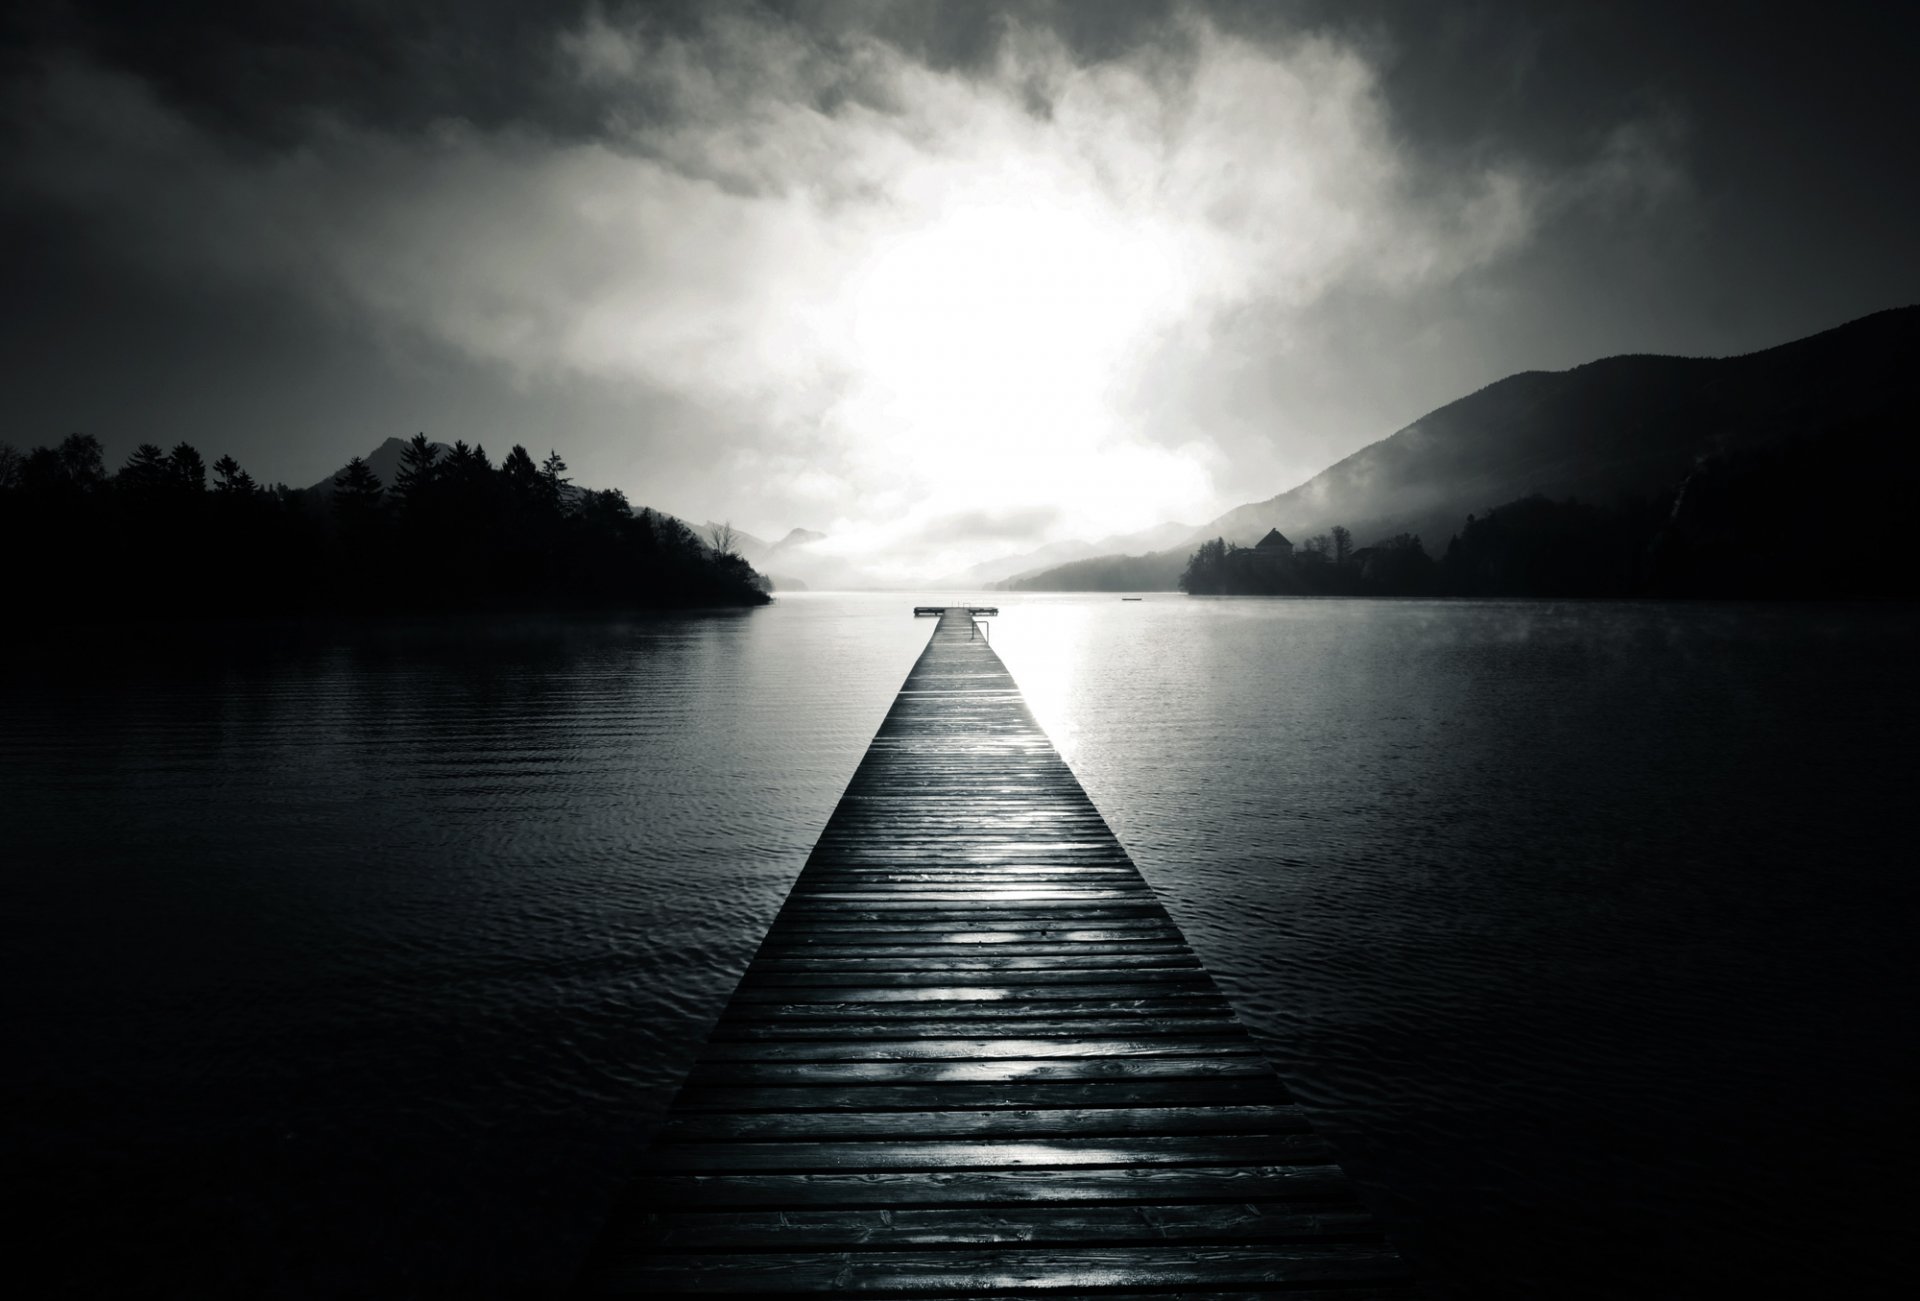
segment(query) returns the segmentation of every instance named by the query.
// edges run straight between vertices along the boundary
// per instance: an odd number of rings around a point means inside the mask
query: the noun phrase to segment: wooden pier
[[[965,607],[950,608],[937,626],[700,1057],[580,1284],[582,1295],[1131,1296],[1407,1296],[1406,1270],[1037,722]]]

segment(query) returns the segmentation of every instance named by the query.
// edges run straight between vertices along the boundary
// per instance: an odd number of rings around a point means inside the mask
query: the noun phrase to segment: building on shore
[[[1294,551],[1293,544],[1276,528],[1272,528],[1252,549],[1254,560],[1262,567],[1284,567],[1292,563]]]

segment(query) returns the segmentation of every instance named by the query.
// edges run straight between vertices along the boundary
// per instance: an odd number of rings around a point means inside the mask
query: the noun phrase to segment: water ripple
[[[1908,1013],[1914,885],[1894,831],[1911,776],[1913,616],[1904,611],[1007,597],[992,635],[1040,718],[1280,1070],[1425,1269],[1473,1296],[1708,1296],[1736,1278],[1747,1293],[1877,1288],[1902,1229],[1864,1192],[1910,1167]],[[99,1290],[101,1225],[139,1225],[145,1282],[192,1278],[204,1295],[329,1295],[522,1294],[566,1279],[818,834],[928,632],[898,598],[796,597],[749,616],[360,629],[254,644],[157,645],[130,670],[109,644],[15,673],[0,690],[0,813],[8,894],[0,917],[19,1060],[0,1099],[23,1126],[7,1167],[76,1294]]]

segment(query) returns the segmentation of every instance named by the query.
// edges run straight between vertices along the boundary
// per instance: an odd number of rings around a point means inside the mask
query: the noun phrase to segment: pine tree
[[[166,485],[170,477],[167,455],[159,446],[145,442],[137,447],[115,479],[117,485],[139,492],[150,492]]]
[[[183,441],[174,448],[168,459],[167,471],[170,484],[177,489],[191,493],[204,493],[206,486],[206,466],[200,453],[190,445]]]
[[[523,445],[515,444],[503,460],[500,469],[506,481],[516,496],[524,499],[534,492],[539,482],[540,473]]]
[[[372,517],[379,508],[384,490],[380,480],[367,465],[363,458],[356,455],[334,479],[333,507],[336,514],[344,520],[361,521]]]
[[[410,514],[418,513],[429,498],[440,474],[439,448],[429,442],[422,431],[409,441],[402,454],[401,466],[396,476],[395,490],[405,510]]]
[[[216,476],[215,492],[226,495],[246,495],[256,491],[256,486],[251,477],[229,453],[214,463],[213,469]]]
[[[550,455],[543,461],[540,473],[542,495],[548,505],[556,511],[562,508],[562,488],[571,481],[562,476],[568,468],[567,464],[555,450],[550,449]]]

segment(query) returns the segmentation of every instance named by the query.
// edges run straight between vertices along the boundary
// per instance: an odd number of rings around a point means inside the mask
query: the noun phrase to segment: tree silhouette
[[[124,489],[143,494],[149,494],[168,486],[172,480],[167,454],[158,446],[150,443],[139,444],[116,477],[116,484]]]
[[[1432,591],[1436,581],[1436,567],[1417,535],[1401,533],[1377,545],[1369,573],[1370,580],[1382,593],[1396,595],[1417,595]]]
[[[542,491],[550,507],[557,511],[563,507],[563,489],[570,481],[562,476],[569,467],[556,451],[550,449],[550,453],[541,466]]]
[[[1351,557],[1353,549],[1351,532],[1344,525],[1335,525],[1330,531],[1334,562],[1338,565],[1346,565]]]
[[[104,451],[98,439],[93,436],[76,432],[68,435],[58,447],[57,459],[61,471],[71,486],[81,490],[90,490],[106,482],[107,476],[104,467]]]
[[[216,476],[215,493],[225,495],[246,495],[257,490],[254,481],[230,454],[223,456],[214,463],[213,469]]]
[[[167,465],[169,484],[177,490],[197,494],[205,491],[207,470],[204,461],[197,449],[184,442],[178,443],[169,456]]]
[[[384,491],[380,480],[361,457],[355,456],[333,480],[333,507],[336,515],[345,520],[360,522],[370,519],[379,509]]]
[[[707,539],[716,554],[723,557],[737,557],[739,553],[739,535],[729,521],[718,523],[710,523],[707,527]]]
[[[516,499],[523,501],[532,499],[537,491],[540,478],[540,473],[523,445],[515,444],[502,462],[500,471]]]
[[[632,509],[624,493],[619,488],[588,492],[583,495],[578,513],[581,519],[591,526],[610,531],[616,530],[632,518]]]
[[[1607,510],[1573,500],[1556,501],[1534,494],[1467,518],[1464,529],[1451,540],[1441,566],[1447,590],[1460,595],[1495,596],[1614,596],[1631,594],[1645,586],[1649,533],[1661,531],[1672,511]]]
[[[1239,548],[1219,537],[1202,543],[1189,559],[1186,569],[1178,581],[1181,589],[1190,594],[1220,594],[1230,590],[1229,570],[1234,556],[1240,553]]]
[[[491,467],[482,447],[468,447],[463,440],[456,440],[443,467],[443,477],[459,491],[469,491],[475,483],[483,481]]]
[[[214,492],[205,491],[208,466],[198,450],[183,442],[170,454],[143,443],[111,481],[105,476],[98,440],[77,433],[57,447],[36,447],[23,456],[0,445],[0,549],[34,561],[13,567],[10,592],[13,607],[49,620],[160,616],[170,618],[278,613],[517,608],[612,608],[759,604],[766,600],[760,581],[742,559],[712,554],[676,519],[634,509],[618,490],[578,494],[583,508],[570,514],[558,506],[566,466],[555,451],[541,470],[518,445],[495,470],[482,447],[461,443],[443,460],[428,447],[415,452],[408,485],[422,509],[388,512],[383,485],[363,458],[355,457],[323,491],[261,490],[230,454],[212,464]],[[366,574],[391,564],[401,546],[450,559],[417,583],[369,583]],[[197,580],[155,584],[154,567]]]
[[[394,489],[404,511],[411,516],[423,510],[438,478],[439,449],[422,432],[416,434],[408,443],[402,453],[401,464],[395,478]]]
[[[34,449],[22,458],[16,476],[16,486],[29,499],[46,500],[71,488],[59,455],[55,449],[42,446]]]

